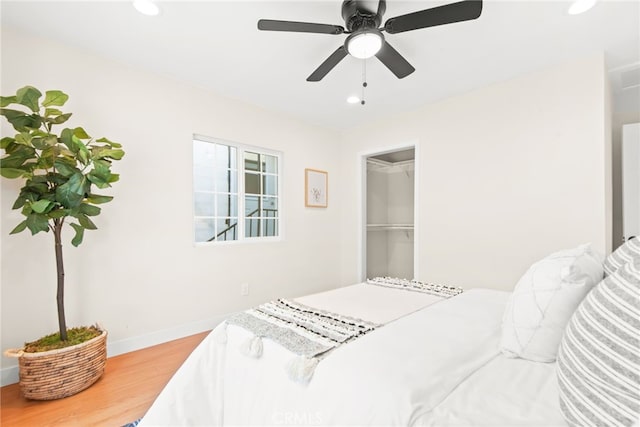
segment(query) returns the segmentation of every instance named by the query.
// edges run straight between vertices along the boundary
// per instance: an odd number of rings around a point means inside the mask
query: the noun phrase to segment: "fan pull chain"
[[[365,105],[365,88],[367,87],[366,76],[366,59],[363,59],[362,76],[362,90],[361,105]]]

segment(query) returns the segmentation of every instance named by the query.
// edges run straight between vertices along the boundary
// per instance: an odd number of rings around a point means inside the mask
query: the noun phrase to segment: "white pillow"
[[[556,252],[533,264],[518,282],[508,301],[503,318],[501,350],[507,357],[517,357],[539,362],[553,362],[556,358],[560,341],[565,328],[572,314],[593,286],[603,279],[603,257],[595,252],[588,243],[573,249]]]

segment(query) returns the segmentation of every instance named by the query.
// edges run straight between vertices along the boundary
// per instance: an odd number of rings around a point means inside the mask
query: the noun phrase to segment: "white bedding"
[[[163,391],[143,419],[141,426],[178,425],[433,425],[465,423],[463,416],[477,417],[473,411],[449,418],[447,404],[454,410],[465,408],[465,380],[485,365],[492,367],[498,354],[501,320],[508,293],[484,290],[473,290],[418,310],[437,298],[430,295],[366,285],[354,286],[298,299],[303,304],[380,323],[411,313],[335,350],[317,366],[311,382],[305,386],[292,382],[284,372],[286,364],[294,355],[270,340],[263,340],[264,349],[261,359],[251,359],[240,353],[239,346],[252,335],[242,328],[231,326],[216,328],[192,354]],[[477,387],[491,379],[480,374]],[[509,413],[504,413],[504,425],[509,424]],[[476,392],[472,382],[469,394]],[[485,410],[492,409],[483,404]]]
[[[559,405],[558,387],[556,377],[556,363],[541,363],[520,359],[508,358],[499,353],[493,360],[473,374],[461,384],[439,405],[435,408],[428,418],[426,425],[433,426],[566,426]]]

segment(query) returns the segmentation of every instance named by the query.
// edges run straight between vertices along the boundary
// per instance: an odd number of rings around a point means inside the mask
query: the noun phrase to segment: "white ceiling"
[[[600,51],[605,52],[609,70],[626,70],[640,64],[640,1],[601,0],[592,10],[577,16],[567,15],[567,1],[505,1],[485,0],[482,15],[478,20],[386,36],[388,41],[415,66],[416,72],[400,81],[375,58],[367,61],[366,106],[346,104],[346,98],[361,91],[362,61],[348,56],[319,83],[306,82],[306,77],[343,42],[346,36],[258,31],[255,23],[261,18],[313,22],[344,25],[341,16],[341,1],[173,1],[161,2],[161,16],[149,17],[139,14],[129,2],[117,1],[47,1],[41,2],[4,0],[0,3],[2,24],[71,45],[151,71],[184,80],[217,93],[289,115],[324,127],[344,129],[407,111],[428,103],[562,62]],[[400,1],[388,0],[385,20],[391,17],[452,2],[448,1]]]

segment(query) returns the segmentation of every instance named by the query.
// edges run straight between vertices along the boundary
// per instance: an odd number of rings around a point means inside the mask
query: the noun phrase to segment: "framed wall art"
[[[328,201],[328,173],[324,171],[312,169],[305,169],[305,207],[315,207],[326,208]]]

